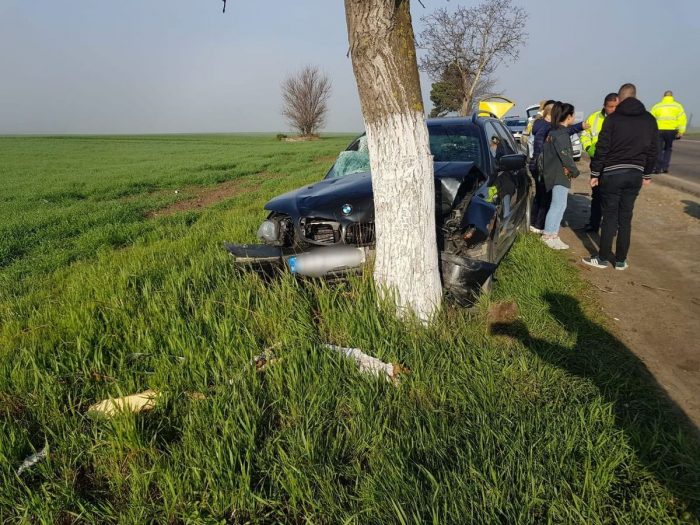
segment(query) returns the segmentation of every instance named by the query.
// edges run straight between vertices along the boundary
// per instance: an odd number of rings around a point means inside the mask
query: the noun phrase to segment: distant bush
[[[289,137],[287,135],[282,133],[278,133],[276,136],[276,139],[279,141],[281,141]]]

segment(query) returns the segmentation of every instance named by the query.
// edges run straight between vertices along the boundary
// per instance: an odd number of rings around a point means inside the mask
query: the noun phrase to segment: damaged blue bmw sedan
[[[470,303],[479,290],[490,287],[493,273],[513,242],[518,231],[528,231],[532,196],[532,182],[526,167],[526,156],[520,152],[509,129],[495,116],[479,112],[470,117],[428,119],[427,124],[434,163],[438,245],[442,281],[446,296],[460,304]],[[285,267],[298,275],[317,277],[342,275],[360,267],[372,249],[375,240],[373,195],[366,135],[362,135],[353,141],[319,182],[273,198],[264,206],[270,213],[257,232],[262,245],[226,244],[226,249],[234,256],[236,264],[259,269]]]

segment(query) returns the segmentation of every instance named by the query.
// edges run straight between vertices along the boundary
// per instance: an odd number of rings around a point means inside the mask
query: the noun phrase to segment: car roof
[[[458,125],[471,126],[475,125],[472,115],[468,117],[448,117],[432,118],[426,119],[426,123],[428,126],[433,125],[445,125],[443,124]],[[481,122],[490,120],[493,121],[499,120],[491,117],[483,116],[478,116],[476,120]]]

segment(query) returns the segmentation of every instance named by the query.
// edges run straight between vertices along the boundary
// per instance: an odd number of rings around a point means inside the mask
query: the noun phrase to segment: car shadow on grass
[[[617,427],[624,431],[630,445],[634,447],[641,462],[674,496],[680,503],[680,518],[685,522],[689,512],[700,518],[700,432],[683,412],[666,394],[642,362],[618,339],[603,327],[588,318],[577,299],[571,296],[557,293],[545,293],[543,298],[549,306],[550,313],[569,333],[577,335],[573,349],[533,336],[522,321],[497,322],[490,325],[490,334],[506,336],[518,340],[545,361],[564,370],[570,374],[593,382],[606,401],[613,405]]]

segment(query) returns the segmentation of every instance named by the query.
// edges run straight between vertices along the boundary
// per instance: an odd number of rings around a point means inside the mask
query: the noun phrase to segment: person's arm
[[[651,116],[649,116],[650,139],[645,148],[646,160],[643,178],[646,180],[651,180],[651,173],[655,170],[658,154],[659,134],[655,119]]]
[[[586,122],[587,121],[583,121],[572,125],[567,128],[570,136],[577,133],[582,133],[585,129],[589,129],[591,125]]]
[[[592,123],[590,127],[583,131],[580,137],[582,146],[585,151],[591,154],[589,150],[593,144]],[[585,120],[590,124],[593,119],[594,121],[594,113]]]
[[[554,139],[554,144],[563,166],[570,176],[573,178],[577,177],[580,173],[573,158],[573,151],[569,137],[565,135],[557,133]]]
[[[678,138],[680,138],[686,131],[687,122],[687,118],[684,109],[681,104],[680,108],[680,112],[678,117],[679,123],[678,134]]]
[[[598,178],[604,169],[607,156],[609,151],[612,132],[614,125],[614,121],[613,114],[604,120],[598,138],[595,155],[591,160],[590,168],[592,181],[590,185],[595,186],[597,183]],[[596,182],[594,183],[593,178]]]

